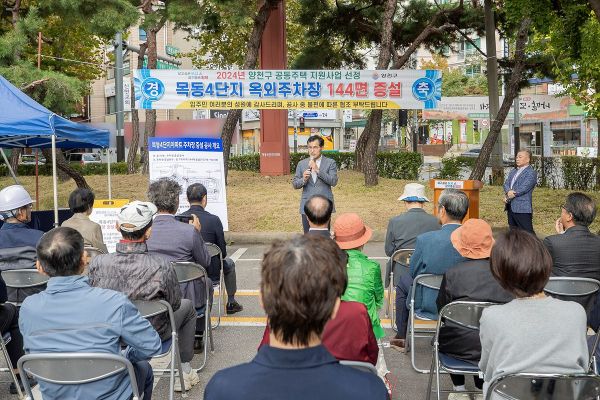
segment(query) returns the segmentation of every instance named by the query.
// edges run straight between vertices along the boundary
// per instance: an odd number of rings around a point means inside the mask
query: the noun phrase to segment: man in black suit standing
[[[329,228],[331,216],[333,211],[333,202],[325,196],[319,195],[314,195],[304,204],[304,212],[307,218],[309,226],[308,234],[320,235],[326,237],[331,238],[331,233]]]
[[[218,216],[212,214],[205,210],[207,203],[207,190],[201,183],[195,183],[188,186],[186,194],[191,207],[181,215],[196,215],[200,221],[202,238],[206,242],[216,244],[221,250],[223,261],[224,282],[228,298],[226,309],[227,314],[233,314],[242,311],[243,307],[235,299],[235,294],[237,290],[235,267],[234,261],[230,258],[226,257],[227,252],[223,226]],[[213,282],[219,282],[220,276],[220,262],[217,256],[212,258],[207,271],[210,278]]]
[[[556,222],[556,230],[558,234],[549,236],[544,239],[544,243],[553,258],[553,275],[590,278],[600,280],[600,237],[590,232],[589,227],[596,217],[596,205],[590,197],[581,192],[574,192],[567,196],[565,202],[561,207],[561,216]]]

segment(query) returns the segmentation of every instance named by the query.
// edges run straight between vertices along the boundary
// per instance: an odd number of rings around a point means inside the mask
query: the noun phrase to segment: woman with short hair
[[[582,373],[586,372],[588,363],[588,350],[586,342],[586,312],[580,304],[547,297],[543,290],[549,279],[552,268],[552,259],[546,248],[536,236],[519,229],[511,230],[497,238],[491,254],[491,271],[502,287],[513,294],[517,298],[506,304],[494,306],[484,309],[480,322],[480,336],[482,351],[479,366],[484,375],[484,393],[486,393],[490,383],[500,376],[515,373],[529,373],[542,374],[546,373],[563,374]]]
[[[103,239],[101,226],[95,222],[90,220],[89,215],[92,213],[95,196],[93,192],[89,189],[77,188],[70,194],[68,202],[70,210],[75,214],[70,218],[63,222],[61,226],[76,229],[83,237],[85,247],[93,247],[98,249],[105,253],[109,252],[108,251]]]

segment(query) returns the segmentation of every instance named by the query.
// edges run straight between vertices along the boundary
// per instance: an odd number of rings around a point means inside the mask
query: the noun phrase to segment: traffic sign
[[[314,118],[318,117],[318,113],[316,112],[304,112],[303,115],[303,117],[308,118]]]

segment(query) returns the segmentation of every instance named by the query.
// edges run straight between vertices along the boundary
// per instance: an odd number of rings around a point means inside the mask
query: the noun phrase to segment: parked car
[[[460,156],[464,157],[468,157],[475,158],[479,157],[481,150],[481,148],[474,148],[460,154]],[[509,154],[503,154],[503,165],[506,166],[514,166],[514,156],[513,156]],[[488,165],[491,165],[491,159]]]
[[[71,163],[77,163],[83,165],[94,163],[101,163],[100,155],[96,153],[68,153],[67,160]]]
[[[474,148],[460,154],[464,157],[469,157],[476,158],[478,157],[481,151],[481,148]]]
[[[35,154],[21,154],[19,164],[22,165],[35,165],[36,161],[36,157]],[[39,154],[38,157],[38,165],[41,165],[46,163],[46,159],[43,155]]]

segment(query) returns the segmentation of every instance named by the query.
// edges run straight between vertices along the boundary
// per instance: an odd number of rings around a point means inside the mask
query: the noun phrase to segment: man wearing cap
[[[126,294],[130,300],[166,300],[173,308],[176,328],[179,338],[179,348],[186,390],[200,381],[199,377],[190,365],[194,352],[194,340],[196,320],[196,313],[190,300],[181,298],[181,293],[175,271],[166,260],[158,256],[149,254],[146,243],[152,232],[152,219],[157,210],[153,203],[134,201],[124,206],[119,213],[116,228],[122,235],[122,240],[116,244],[116,253],[96,255],[89,264],[89,278],[91,286],[115,290]],[[172,330],[167,316],[163,314],[152,318],[151,322],[163,341],[170,339]],[[176,379],[175,390],[181,391],[180,381]]]
[[[35,269],[37,243],[44,233],[39,230],[30,228],[27,224],[31,221],[31,214],[33,201],[27,191],[21,185],[12,185],[0,190],[0,212],[3,216],[4,222],[0,229],[0,270],[23,269]],[[37,287],[33,288],[19,289],[8,288],[8,301],[22,302],[28,295],[40,292],[44,287]]]
[[[489,302],[501,304],[511,301],[514,297],[501,287],[500,283],[494,278],[490,269],[489,258],[494,241],[490,225],[482,219],[470,219],[451,233],[450,239],[454,247],[465,260],[448,269],[444,275],[437,298],[438,311],[448,304],[454,301],[470,301]],[[440,352],[470,363],[477,365],[481,357],[481,347],[478,330],[465,328],[446,320],[444,326],[440,329],[439,343]],[[465,375],[450,374],[456,393],[452,393],[448,396],[448,400],[470,400],[469,395],[461,392],[465,391]],[[483,380],[474,375],[475,386],[481,390],[483,386]]]
[[[410,260],[410,273],[401,277],[396,288],[396,316],[397,332],[396,337],[390,340],[390,345],[396,348],[404,348],[408,321],[407,299],[411,290],[414,278],[421,274],[432,274],[441,275],[445,273],[447,269],[464,260],[463,256],[455,249],[450,239],[451,233],[461,226],[462,221],[467,214],[469,203],[467,196],[464,192],[456,189],[444,189],[441,194],[437,206],[437,216],[442,226],[440,230],[423,233],[416,238],[415,250]],[[429,288],[418,287],[415,292],[416,306],[416,313],[430,319],[437,319],[437,308],[436,303],[437,291]]]
[[[394,252],[400,249],[414,249],[417,236],[423,233],[440,229],[440,224],[436,217],[427,213],[424,209],[424,204],[429,201],[425,194],[425,187],[417,183],[410,183],[405,186],[404,191],[398,200],[403,202],[406,212],[390,219],[388,225],[385,243],[385,252],[388,257],[392,256]],[[386,288],[390,284],[389,280],[391,269],[391,260],[388,260],[385,277],[385,284]],[[398,283],[395,278],[394,286]]]
[[[302,193],[299,210],[301,215],[304,233],[308,233],[309,225],[304,209],[304,205],[308,199],[314,195],[323,195],[333,202],[334,200],[331,188],[337,185],[338,179],[336,162],[332,159],[326,157],[321,154],[324,144],[324,139],[318,135],[313,135],[308,138],[307,144],[309,153],[309,157],[300,161],[297,166],[295,175],[292,181],[292,186],[296,189],[302,189]],[[333,212],[336,211],[334,206]]]

